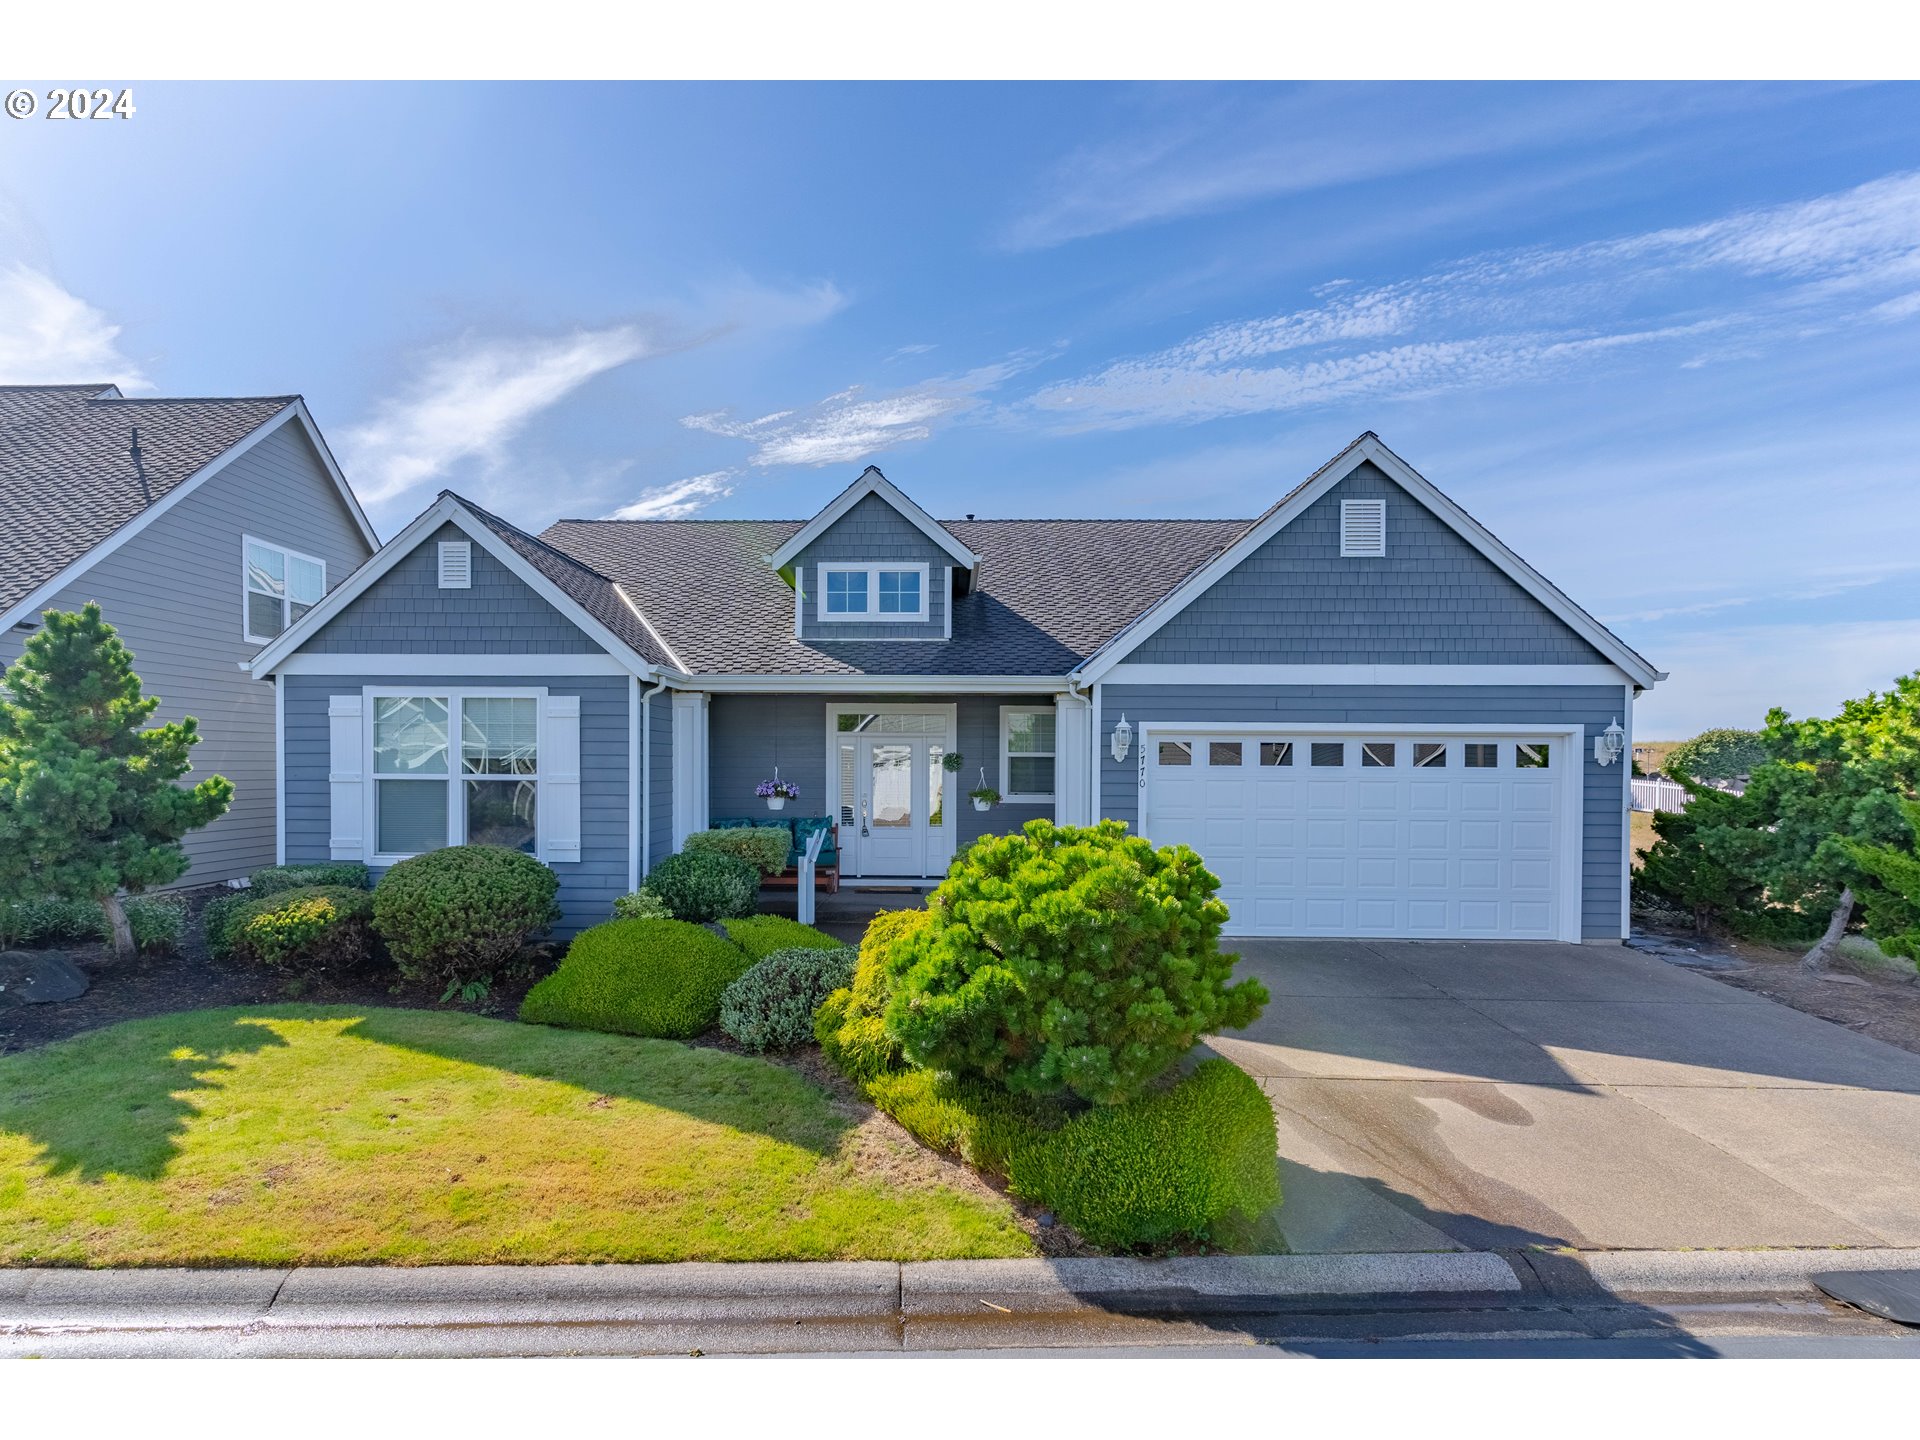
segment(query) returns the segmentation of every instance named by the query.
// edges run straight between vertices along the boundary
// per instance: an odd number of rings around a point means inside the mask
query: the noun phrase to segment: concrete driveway
[[[1252,1028],[1211,1045],[1259,1079],[1275,1107],[1285,1194],[1281,1226],[1293,1250],[1351,1252],[1563,1245],[1584,1248],[1715,1248],[1920,1245],[1920,1057],[1621,947],[1500,942],[1238,941],[1244,972],[1260,976],[1274,999]]]

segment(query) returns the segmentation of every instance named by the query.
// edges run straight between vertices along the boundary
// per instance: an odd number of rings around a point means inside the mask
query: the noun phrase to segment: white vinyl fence
[[[1688,797],[1683,787],[1678,783],[1663,777],[1632,777],[1631,782],[1631,808],[1636,811],[1683,811],[1686,807]]]

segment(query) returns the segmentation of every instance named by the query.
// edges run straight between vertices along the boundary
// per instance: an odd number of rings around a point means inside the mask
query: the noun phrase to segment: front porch
[[[835,893],[817,892],[813,926],[851,945],[858,945],[873,917],[885,911],[920,908],[933,887],[931,880],[915,884],[903,882],[857,881]],[[797,918],[798,899],[796,891],[762,887],[759,912]]]

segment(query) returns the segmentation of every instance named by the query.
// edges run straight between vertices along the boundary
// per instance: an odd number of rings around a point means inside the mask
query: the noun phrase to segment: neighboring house
[[[934,520],[871,467],[809,521],[559,521],[537,539],[448,493],[254,663],[282,691],[286,858],[392,860],[466,837],[523,845],[557,869],[568,931],[606,917],[612,901],[709,820],[756,814],[755,785],[776,772],[801,790],[787,814],[835,816],[848,883],[937,878],[961,846],[1036,818],[1120,818],[1157,843],[1188,842],[1220,877],[1236,933],[1616,940],[1626,932],[1628,764],[1600,765],[1593,742],[1663,676],[1367,433],[1256,520]],[[1003,800],[983,814],[962,798],[983,779]]]
[[[378,542],[299,397],[199,399],[126,398],[112,385],[0,387],[0,666],[14,662],[46,609],[74,610],[95,599],[131,651],[146,692],[161,698],[156,721],[196,716],[202,742],[192,754],[195,775],[224,774],[236,785],[230,812],[185,841],[192,864],[183,885],[233,879],[274,860],[277,822],[274,695],[249,677],[248,661],[372,554]]]

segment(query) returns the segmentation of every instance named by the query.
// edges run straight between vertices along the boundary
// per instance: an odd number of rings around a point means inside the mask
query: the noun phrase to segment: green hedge
[[[718,1017],[722,994],[752,963],[739,947],[699,925],[677,920],[613,920],[583,931],[574,939],[560,967],[530,990],[519,1012],[522,1020],[556,1026],[679,1039],[691,1038],[711,1029]]]
[[[552,870],[526,853],[497,846],[465,845],[431,851],[397,863],[382,876],[374,889],[373,924],[403,975],[411,979],[447,981],[485,978],[514,957],[529,938],[545,930],[556,916],[557,878]]]
[[[770,915],[753,915],[726,919],[721,922],[729,938],[757,961],[779,950],[801,948],[820,950],[839,950],[846,943],[789,917]]]
[[[249,878],[250,892],[257,897],[290,889],[320,886],[371,889],[370,869],[361,862],[331,862],[267,867],[253,871]]]
[[[49,945],[111,938],[107,921],[98,904],[85,900],[45,899],[0,904],[0,948]],[[125,896],[122,903],[137,947],[145,952],[164,953],[177,952],[187,926],[185,900],[170,894]]]
[[[793,844],[793,835],[790,828],[783,826],[740,826],[693,832],[687,836],[683,846],[684,851],[717,853],[739,859],[751,865],[762,875],[776,875],[785,870]]]
[[[307,886],[273,892],[249,899],[207,921],[210,953],[215,949],[215,930],[219,932],[221,953],[277,969],[319,972],[349,969],[365,961],[373,947],[370,926],[374,901],[371,892],[351,886]]]
[[[1230,1062],[1213,1058],[1170,1086],[1117,1106],[1096,1106],[1071,1115],[1055,1106],[917,1069],[883,1075],[864,1086],[870,1099],[924,1142],[1005,1179],[1014,1193],[1051,1211],[1093,1243],[1118,1249],[1209,1239],[1222,1225],[1251,1221],[1280,1202],[1276,1132],[1270,1103],[1253,1080]]]
[[[676,918],[700,924],[754,913],[761,879],[753,865],[736,857],[709,851],[686,851],[666,857],[647,875],[642,888],[660,897]]]
[[[760,959],[728,986],[721,998],[719,1021],[722,1031],[750,1051],[793,1050],[812,1041],[814,1011],[830,993],[847,985],[852,978],[858,953],[847,945],[829,949],[802,946],[776,950]]]

